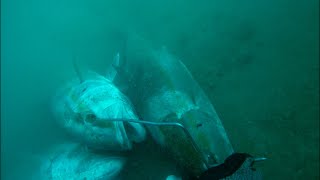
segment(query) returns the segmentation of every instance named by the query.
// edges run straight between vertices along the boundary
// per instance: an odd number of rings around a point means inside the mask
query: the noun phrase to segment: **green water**
[[[74,76],[71,59],[76,56],[82,69],[92,69],[103,72],[111,58],[118,42],[115,34],[110,33],[119,30],[137,33],[156,46],[166,45],[168,50],[178,57],[184,62],[211,100],[222,120],[236,151],[265,156],[269,159],[258,166],[264,174],[265,179],[319,179],[319,1],[313,0],[301,1],[297,0],[241,1],[235,0],[215,1],[167,0],[161,1],[97,0],[2,0],[1,6],[1,179],[28,179],[38,167],[37,155],[49,149],[52,144],[60,142],[66,135],[55,125],[51,112],[51,98],[57,88]],[[141,174],[144,178],[165,177],[155,166],[162,166],[163,171],[170,171],[166,163],[154,158],[156,162],[150,162],[154,168],[147,171],[154,175],[145,176],[143,165],[133,178]]]

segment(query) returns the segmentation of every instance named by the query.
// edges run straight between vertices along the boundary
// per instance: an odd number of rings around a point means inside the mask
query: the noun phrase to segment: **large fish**
[[[92,152],[84,146],[77,144],[69,143],[65,143],[67,144],[62,144],[56,147],[49,153],[41,157],[41,167],[39,171],[34,175],[33,179],[36,180],[63,180],[61,179],[70,180],[114,180],[120,178],[120,172],[125,164],[125,160],[122,156],[110,154],[101,154]]]
[[[120,118],[129,119],[134,119],[139,120],[130,101],[113,83],[116,71],[111,67],[109,70],[107,77],[91,72],[87,74],[81,75],[81,81],[72,81],[61,89],[58,92],[54,99],[53,107],[54,113],[59,124],[82,143],[86,144],[89,148],[120,151],[124,150],[128,150],[132,148],[132,142],[140,142],[144,140],[147,135],[143,126],[136,123],[111,121],[110,119]],[[118,63],[118,54],[115,58],[115,63]]]
[[[207,169],[208,167],[222,163],[227,157],[233,153],[233,148],[228,138],[221,121],[209,99],[194,79],[189,71],[183,63],[172,55],[164,47],[159,50],[155,50],[141,39],[137,38],[128,38],[126,49],[121,53],[124,54],[123,63],[119,63],[118,74],[115,80],[115,84],[129,97],[137,111],[137,114],[142,120],[163,123],[177,122],[184,126],[190,134],[192,139],[195,141],[197,148],[193,146],[189,136],[182,129],[177,126],[147,126],[149,131],[156,142],[167,149],[177,162],[188,170],[192,175],[197,176]]]

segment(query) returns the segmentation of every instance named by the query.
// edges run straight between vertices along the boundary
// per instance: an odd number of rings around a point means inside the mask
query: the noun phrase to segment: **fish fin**
[[[112,64],[109,67],[106,73],[106,78],[110,80],[111,81],[113,81],[115,78],[118,72],[119,67],[120,63],[120,54],[118,53],[114,56]]]
[[[84,80],[79,68],[76,57],[74,55],[72,59],[73,67],[80,81],[81,84]]]

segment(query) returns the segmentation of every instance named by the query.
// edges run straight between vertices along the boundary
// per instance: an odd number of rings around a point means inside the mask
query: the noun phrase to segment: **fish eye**
[[[97,118],[95,114],[88,114],[86,115],[84,120],[89,123],[93,123],[96,119]]]
[[[216,158],[217,160],[217,158],[215,154],[209,153],[207,156],[208,165],[209,164],[216,164],[217,162]]]

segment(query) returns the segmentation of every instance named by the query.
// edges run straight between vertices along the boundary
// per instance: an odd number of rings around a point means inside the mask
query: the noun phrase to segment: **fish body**
[[[144,140],[146,135],[146,131],[142,125],[135,123],[128,123],[112,121],[110,119],[122,118],[127,119],[139,119],[136,115],[133,107],[129,99],[114,85],[112,81],[101,75],[91,72],[87,76],[81,83],[75,81],[68,84],[58,92],[54,99],[53,108],[54,113],[59,124],[76,139],[90,147],[96,149],[115,150],[119,151],[132,149],[132,142],[140,142]]]
[[[112,180],[119,179],[119,175],[125,163],[125,158],[118,155],[106,154],[102,155],[102,154],[93,153],[88,150],[81,145],[74,143],[70,143],[68,144],[62,144],[56,147],[49,153],[42,157],[42,162],[40,166],[41,167],[38,173],[34,179],[60,180],[64,179],[73,180],[85,180]]]
[[[180,129],[176,127],[156,126],[147,126],[148,131],[150,132],[153,138],[159,145],[167,148],[170,153],[178,163],[186,168],[192,174],[196,176],[200,174],[208,168],[208,165],[216,165],[222,163],[227,157],[233,153],[233,148],[228,138],[222,123],[213,106],[208,98],[200,87],[184,64],[178,59],[172,55],[164,48],[157,50],[152,49],[147,45],[143,47],[143,41],[132,42],[128,41],[126,56],[126,63],[121,72],[128,72],[121,81],[116,82],[116,85],[126,84],[128,88],[122,91],[131,99],[133,104],[137,111],[138,116],[144,120],[156,122],[177,122],[183,125],[189,132],[199,148],[201,152],[197,152],[184,132]],[[142,46],[134,46],[138,44]]]

